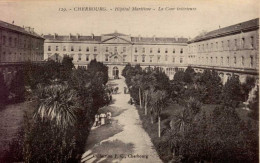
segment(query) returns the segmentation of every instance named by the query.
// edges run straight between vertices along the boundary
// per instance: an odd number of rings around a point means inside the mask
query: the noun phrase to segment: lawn
[[[0,123],[0,157],[1,159],[1,154],[3,154],[3,151],[8,149],[9,145],[12,141],[12,139],[16,137],[19,129],[22,125],[23,124],[23,120],[24,112],[28,110],[32,110],[33,106],[34,108],[35,103],[31,102],[22,102],[24,103],[11,104],[6,106],[4,109],[0,110],[0,118],[1,116]]]

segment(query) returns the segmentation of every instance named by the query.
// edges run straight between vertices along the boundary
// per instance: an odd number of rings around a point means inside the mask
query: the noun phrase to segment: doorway
[[[119,71],[118,67],[114,66],[116,67],[113,67],[113,71],[112,74],[114,78],[114,79],[118,79],[119,77]]]

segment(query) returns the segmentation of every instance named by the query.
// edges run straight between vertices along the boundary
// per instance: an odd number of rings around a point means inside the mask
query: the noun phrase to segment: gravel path
[[[130,98],[130,94],[124,94],[123,92],[125,85],[123,78],[118,80],[114,80],[113,82],[118,85],[119,89],[119,93],[112,96],[115,100],[114,104],[110,105],[112,108],[115,107],[124,110],[121,114],[117,116],[112,118],[113,123],[118,123],[118,125],[123,126],[122,131],[108,138],[96,143],[95,146],[90,149],[87,149],[82,158],[82,162],[116,162],[131,163],[135,162],[146,163],[158,163],[162,162],[159,157],[152,143],[150,138],[143,128],[142,129],[142,124],[135,106],[128,104]],[[101,130],[99,134],[103,134]],[[90,137],[92,133],[91,130]]]

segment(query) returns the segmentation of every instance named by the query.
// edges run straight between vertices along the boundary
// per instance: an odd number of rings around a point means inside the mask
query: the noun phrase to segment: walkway
[[[133,105],[127,104],[130,98],[130,94],[124,94],[122,89],[126,86],[123,79],[115,80],[111,81],[119,88],[119,94],[113,95],[114,103],[104,109],[106,109],[112,112],[112,124],[110,124],[96,128],[93,128],[90,133],[87,144],[86,152],[82,155],[82,162],[116,162],[131,163],[135,162],[142,163],[158,163],[162,162],[159,157],[148,135],[142,127],[141,121],[139,117],[138,113],[136,109]]]

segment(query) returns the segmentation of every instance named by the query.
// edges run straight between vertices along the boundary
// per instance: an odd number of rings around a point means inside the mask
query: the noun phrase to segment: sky
[[[60,35],[76,34],[87,35],[93,34],[98,35],[117,32],[133,36],[138,36],[138,35],[150,37],[154,36],[161,37],[181,37],[192,38],[199,34],[202,30],[209,31],[231,25],[259,17],[259,4],[258,0],[179,0],[166,1],[144,0],[139,1],[133,0],[114,0],[110,1],[98,0],[94,1],[90,0],[58,1],[40,0],[42,1],[6,1],[0,0],[0,20],[10,23],[14,22],[15,25],[22,26],[31,26],[39,34],[52,34],[56,33]],[[139,7],[152,8],[152,11],[126,11],[120,12],[115,10],[116,7],[126,8]],[[79,7],[106,7],[107,11],[73,11]],[[158,10],[159,7],[165,9],[166,7],[171,8],[175,8],[175,10]],[[192,8],[196,10],[176,10],[176,8]],[[64,12],[58,10],[65,7],[68,11]]]

